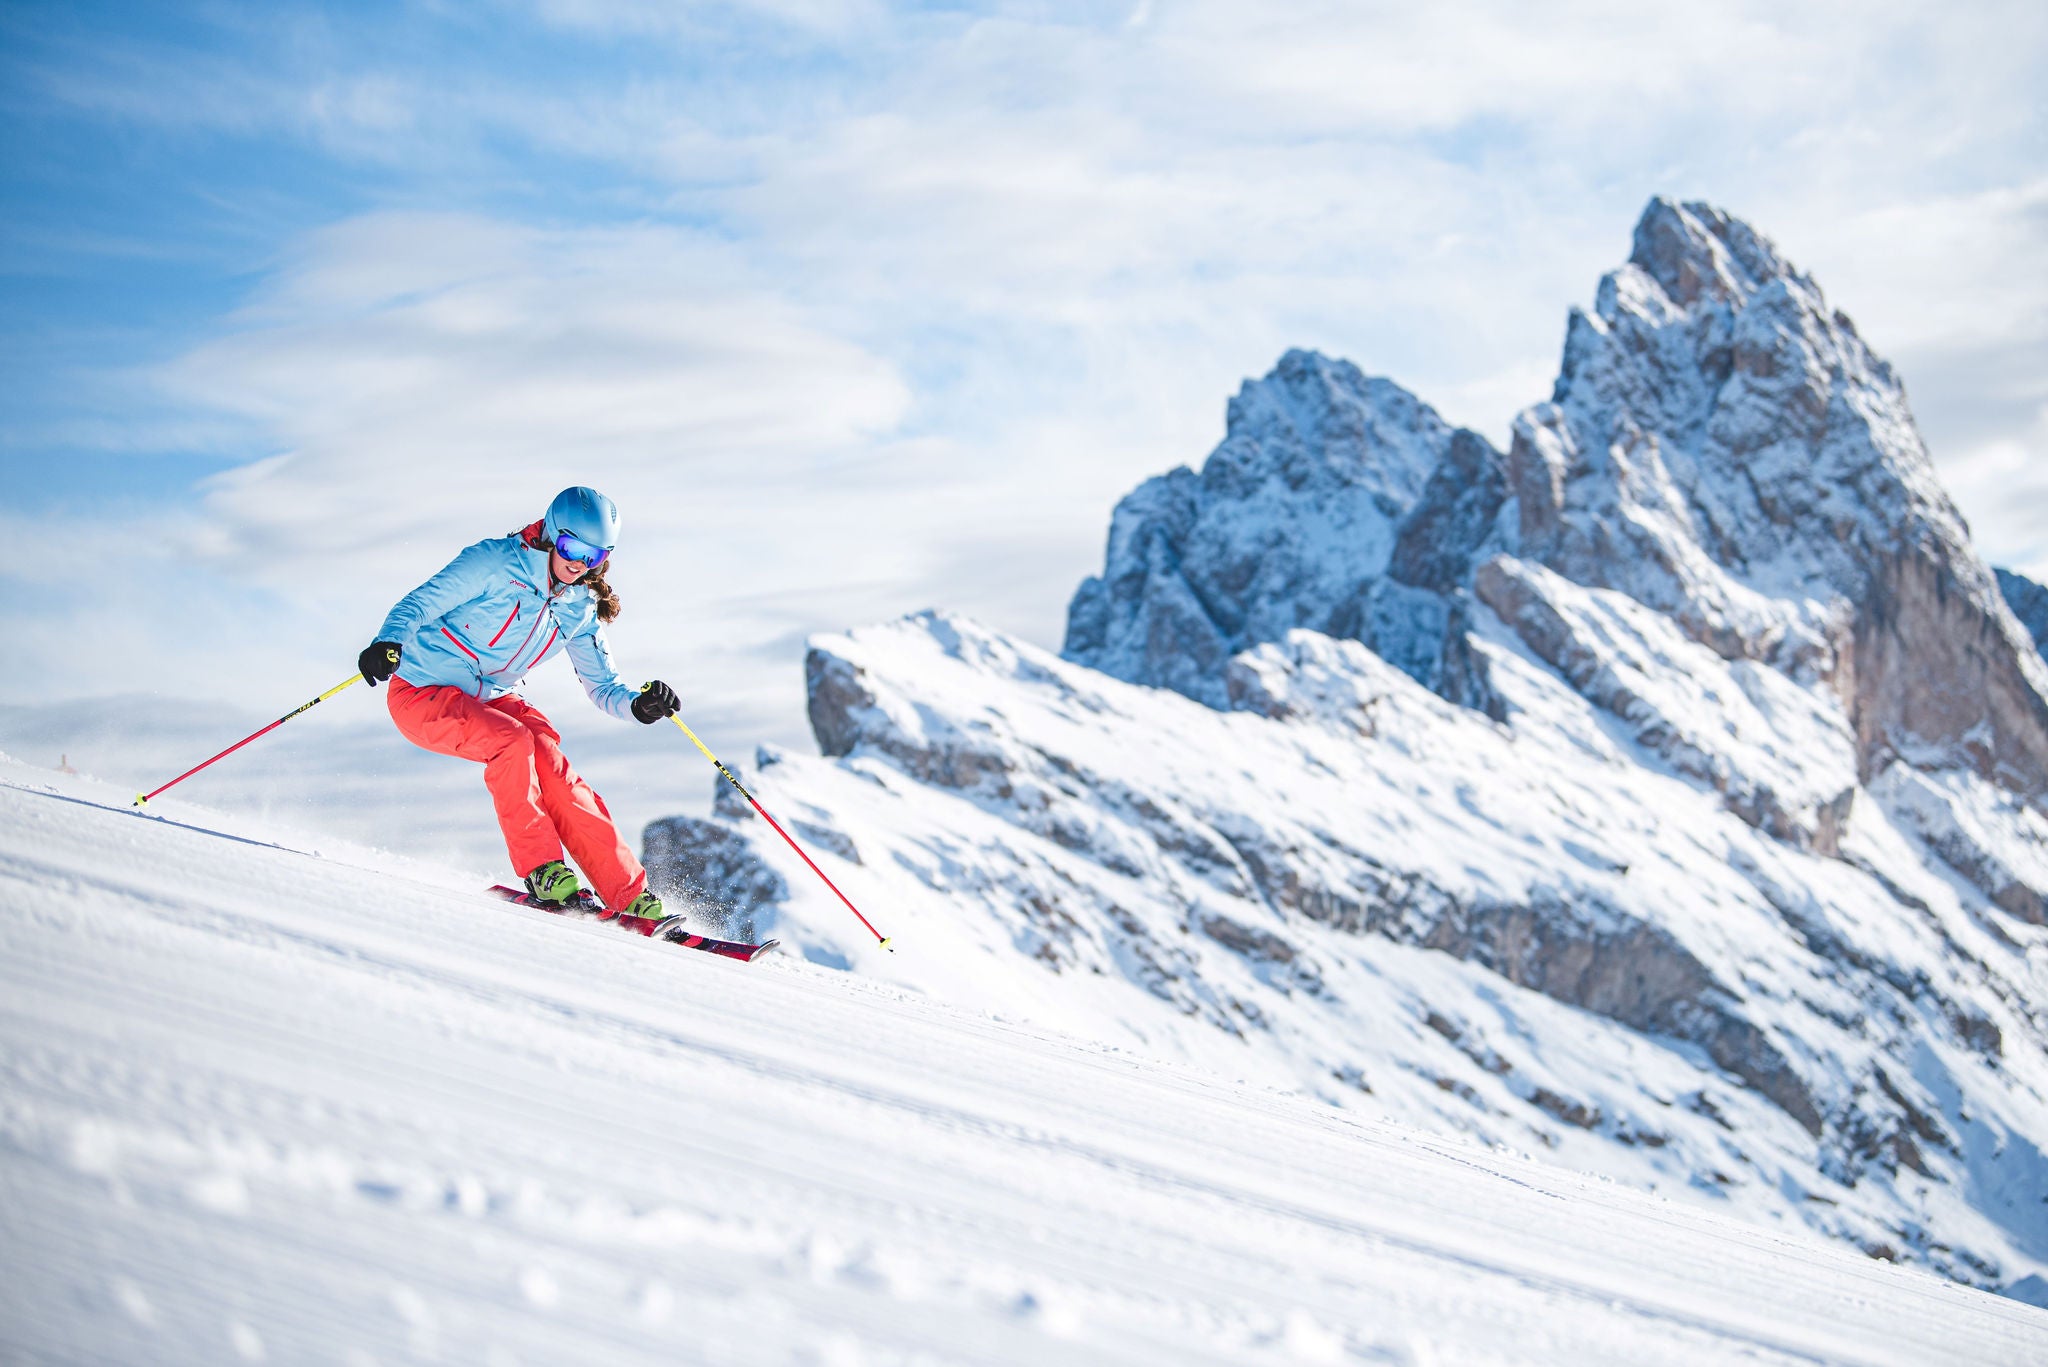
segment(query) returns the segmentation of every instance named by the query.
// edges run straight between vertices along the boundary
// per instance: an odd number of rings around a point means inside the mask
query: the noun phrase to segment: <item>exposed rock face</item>
[[[743,836],[729,825],[679,815],[653,821],[644,829],[642,861],[649,874],[649,885],[672,911],[685,913],[699,927],[712,927],[725,938],[753,939],[758,915],[789,896],[783,876],[763,861]]]
[[[1389,577],[1397,583],[1439,593],[1455,592],[1469,576],[1476,551],[1492,542],[1501,510],[1508,497],[1508,468],[1499,453],[1474,433],[1461,429],[1454,433],[1442,460],[1433,471],[1421,497],[1400,528],[1389,566]]]
[[[1940,755],[2033,796],[2048,790],[2048,675],[2017,632],[1990,573],[1969,547],[1967,530],[1937,481],[1896,376],[1812,283],[1748,227],[1707,206],[1653,201],[1638,225],[1629,264],[1602,280],[1593,315],[1573,312],[1553,400],[1520,417],[1509,455],[1519,514],[1517,551],[1580,583],[1628,592],[1722,654],[1831,677],[1850,714],[1866,776],[1898,754]]]
[[[2048,656],[2048,589],[2021,575],[1997,568],[1994,572],[2003,597],[2017,618],[2027,630],[2044,656]]]
[[[1798,849],[1813,848],[1832,838],[1833,824],[1857,781],[1855,739],[1837,705],[1765,665],[1743,658],[1729,660],[1691,639],[1668,617],[1642,609],[1615,591],[1587,589],[1531,562],[1498,555],[1479,565],[1471,593],[1532,654],[1625,726],[1634,740],[1681,774],[1722,794],[1728,810]]]
[[[1065,655],[1128,680],[1168,687],[1215,706],[1227,704],[1221,675],[1232,654],[1300,626],[1355,639],[1370,632],[1370,595],[1394,555],[1399,527],[1454,446],[1461,469],[1497,459],[1481,437],[1453,429],[1400,386],[1311,352],[1291,350],[1265,379],[1247,383],[1229,405],[1227,434],[1197,475],[1184,467],[1140,485],[1115,511],[1104,575],[1084,581],[1070,607]],[[1447,486],[1430,513],[1448,542],[1466,534],[1480,507]],[[1417,573],[1439,574],[1442,553],[1420,540],[1409,549]]]

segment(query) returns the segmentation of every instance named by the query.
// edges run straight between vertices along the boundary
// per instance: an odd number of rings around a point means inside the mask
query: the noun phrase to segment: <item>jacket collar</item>
[[[521,561],[532,581],[546,596],[553,597],[557,586],[551,582],[550,565],[550,549],[543,539],[543,522],[537,521],[514,534],[518,542]]]
[[[535,521],[515,534],[535,584],[541,586],[545,597],[552,601],[562,598],[582,586],[578,584],[561,584],[554,581],[551,572],[551,547],[544,538],[544,519]]]

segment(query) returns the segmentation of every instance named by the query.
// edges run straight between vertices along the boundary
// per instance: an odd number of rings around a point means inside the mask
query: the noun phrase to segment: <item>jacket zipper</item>
[[[524,668],[530,669],[540,661],[551,647],[559,634],[559,623],[552,623],[552,614],[544,611],[542,615],[547,616],[553,625],[550,635],[533,658]],[[525,648],[525,644],[531,641],[532,636],[538,628],[539,620],[537,619],[533,630],[528,633],[527,642],[523,642],[519,651],[515,651],[513,659],[516,661]],[[550,601],[560,593],[560,589],[551,589],[543,605],[545,610],[547,601]]]
[[[442,628],[442,633],[478,666],[480,678],[495,678],[509,672],[518,663],[537,632],[542,619],[552,616],[543,611],[536,618],[527,635],[513,652],[507,664],[495,670],[484,671],[482,658],[446,628]],[[515,603],[514,610],[485,648],[493,648],[520,616],[524,604]],[[549,636],[534,657],[533,664],[543,657],[559,635],[559,624],[555,624]],[[515,578],[510,581],[526,589],[532,587]],[[525,668],[533,667],[531,662]]]
[[[443,626],[441,633],[449,639],[460,650],[480,666],[482,662],[479,656],[449,630]]]
[[[513,663],[516,663],[537,632],[541,621],[547,614],[543,613],[538,615],[534,624],[530,628],[527,636],[514,651],[507,665],[495,670],[490,671],[490,676],[495,677],[509,671]]]
[[[551,632],[549,637],[535,656],[533,663],[537,664],[545,655],[554,642],[559,633],[559,626],[556,626]],[[528,668],[533,667],[530,663]]]
[[[523,605],[515,603],[514,611],[508,617],[499,630],[487,644],[487,648],[494,648],[512,624],[518,619]]]

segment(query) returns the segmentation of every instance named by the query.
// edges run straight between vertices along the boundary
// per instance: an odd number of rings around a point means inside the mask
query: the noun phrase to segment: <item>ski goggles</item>
[[[603,562],[609,554],[609,548],[595,545],[582,540],[571,533],[564,531],[555,540],[555,550],[566,560],[576,561],[593,568]]]

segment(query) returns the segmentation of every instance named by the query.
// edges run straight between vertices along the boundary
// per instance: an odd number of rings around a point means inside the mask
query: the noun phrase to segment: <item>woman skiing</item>
[[[620,837],[600,796],[569,766],[549,719],[516,693],[527,672],[557,651],[565,649],[587,694],[602,712],[651,724],[678,711],[679,700],[669,685],[656,681],[637,693],[618,681],[602,625],[619,615],[620,601],[605,580],[607,559],[616,544],[620,515],[611,500],[591,488],[573,487],[557,495],[542,519],[511,535],[470,545],[433,577],[399,601],[359,660],[361,673],[373,686],[389,678],[388,709],[401,734],[422,748],[481,762],[514,868],[534,898],[557,904],[578,897],[582,885],[563,859],[565,846],[607,908],[658,919],[664,912],[639,861]]]

